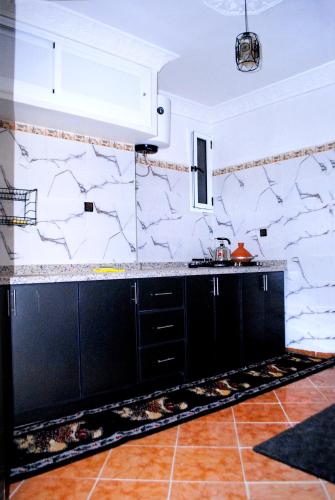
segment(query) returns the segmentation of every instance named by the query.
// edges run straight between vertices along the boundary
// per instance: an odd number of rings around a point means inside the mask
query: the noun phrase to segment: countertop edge
[[[287,271],[287,265],[282,263],[275,265],[269,265],[249,267],[206,268],[191,268],[183,267],[173,268],[130,270],[122,272],[117,272],[97,273],[93,271],[85,273],[48,274],[12,276],[0,276],[0,285],[32,284],[45,283],[95,281],[128,279],[152,278],[163,277],[180,277],[210,275],[233,274],[262,273],[266,272]]]

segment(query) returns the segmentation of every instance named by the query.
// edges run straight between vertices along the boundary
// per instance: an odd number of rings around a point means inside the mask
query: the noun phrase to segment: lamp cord
[[[246,0],[245,1],[245,24],[246,32],[250,31],[248,29],[248,24],[247,9],[247,5]]]

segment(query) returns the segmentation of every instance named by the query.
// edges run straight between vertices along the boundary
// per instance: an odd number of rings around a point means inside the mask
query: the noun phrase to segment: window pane
[[[197,166],[200,170],[197,170],[198,195],[198,203],[204,204],[208,204],[207,197],[207,159],[206,144],[206,140],[197,137]]]

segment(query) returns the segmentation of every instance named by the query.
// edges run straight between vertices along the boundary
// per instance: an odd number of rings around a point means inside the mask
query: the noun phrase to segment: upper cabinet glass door
[[[0,73],[0,90],[7,94],[25,94],[27,93],[33,97],[40,98],[52,95],[54,84],[54,45],[53,41],[9,27],[0,26],[0,52],[1,56]]]
[[[56,75],[55,98],[75,112],[87,114],[96,119],[104,118],[108,121],[118,123],[151,125],[151,73],[150,69],[130,61],[124,60],[117,57],[89,47],[83,48],[73,42],[56,43]]]

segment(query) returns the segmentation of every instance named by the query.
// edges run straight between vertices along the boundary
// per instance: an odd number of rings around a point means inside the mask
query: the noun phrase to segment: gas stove
[[[189,268],[210,267],[244,267],[261,266],[264,264],[260,261],[239,262],[229,261],[215,261],[211,259],[205,258],[194,258],[188,265]]]

